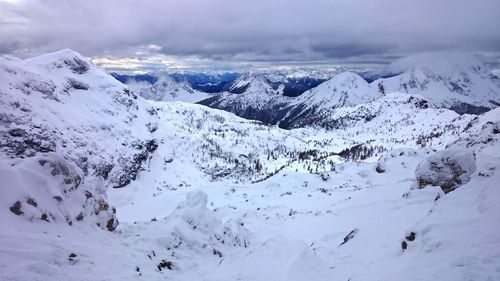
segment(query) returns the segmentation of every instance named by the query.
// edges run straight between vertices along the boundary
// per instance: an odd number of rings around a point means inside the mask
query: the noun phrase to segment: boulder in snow
[[[82,170],[56,153],[46,153],[30,158],[0,161],[0,177],[3,181],[0,191],[3,195],[0,199],[0,206],[3,211],[0,215],[1,219],[9,219],[16,220],[20,218],[30,221],[43,221],[56,224],[68,224],[81,223],[94,224],[104,229],[113,231],[119,223],[116,217],[116,210],[107,203],[106,198],[104,183],[101,179],[94,177],[84,177]],[[5,215],[12,212],[11,216]],[[9,208],[10,212],[4,212]]]
[[[428,185],[440,186],[445,193],[447,193],[468,182],[472,174],[476,169],[476,161],[474,153],[470,150],[465,149],[461,150],[455,149],[449,149],[445,150],[439,151],[425,159],[416,167],[416,176],[420,189]]]

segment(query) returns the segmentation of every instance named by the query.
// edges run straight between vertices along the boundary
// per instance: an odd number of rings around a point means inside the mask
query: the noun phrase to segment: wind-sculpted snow
[[[340,86],[356,91],[372,87],[350,74],[328,87],[337,99],[318,98],[317,104],[329,107],[299,108],[297,112],[313,112],[289,123],[289,127],[307,127],[287,130],[240,118],[231,113],[189,103],[147,101],[74,52],[66,50],[28,60],[0,57],[0,61],[0,109],[0,219],[4,227],[0,227],[0,271],[4,280],[391,280],[499,280],[499,260],[500,183],[500,108],[478,115],[460,115],[420,95],[401,93],[374,93],[373,97],[344,94]]]
[[[222,248],[228,245],[234,247],[248,247],[250,242],[247,237],[248,235],[247,231],[239,222],[230,222],[224,225],[214,212],[207,207],[207,194],[201,191],[194,191],[186,194],[186,201],[180,203],[174,211],[170,215],[165,218],[165,224],[164,228],[171,230],[170,234],[163,238],[159,238],[166,248],[172,248],[184,247],[191,248],[200,248],[207,247],[207,243],[213,248],[217,255],[222,255]]]

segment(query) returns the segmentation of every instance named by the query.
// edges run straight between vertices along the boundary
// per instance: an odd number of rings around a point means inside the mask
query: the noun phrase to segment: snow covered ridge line
[[[83,171],[84,175],[102,177],[108,187],[123,187],[135,180],[140,172],[148,169],[152,156],[161,145],[165,168],[170,168],[169,162],[177,160],[168,156],[174,152],[183,156],[212,180],[221,180],[227,178],[248,182],[262,179],[287,163],[296,160],[301,153],[310,149],[300,132],[289,132],[240,119],[232,115],[198,106],[179,103],[151,103],[140,97],[77,53],[69,50],[62,51],[26,60],[3,57],[0,66],[0,74],[5,84],[0,85],[1,107],[0,147],[5,156],[17,158],[33,157],[43,153],[54,152],[75,164]],[[314,166],[321,165],[313,160]],[[322,165],[327,170],[329,165]]]
[[[126,84],[137,94],[148,100],[161,101],[172,101],[193,102],[197,102],[212,96],[206,93],[195,90],[188,84],[185,82],[177,82],[172,78],[166,75],[163,75],[158,78],[157,82],[152,85],[141,83],[130,82]]]
[[[286,130],[239,118],[227,112],[187,103],[146,101],[90,64],[82,72],[78,62],[68,67],[72,54],[65,52],[39,63],[11,60],[0,63],[0,78],[8,83],[0,84],[0,179],[0,221],[8,227],[0,227],[0,268],[4,280],[166,280],[319,280],[498,280],[500,259],[498,230],[500,218],[500,156],[500,107],[477,116],[461,115],[447,109],[435,108],[422,96],[394,93],[352,106],[340,106],[324,120],[345,119],[330,130],[313,128]],[[86,85],[67,88],[69,78]],[[112,188],[122,181],[127,184],[125,188]],[[354,97],[340,100],[349,103]]]
[[[124,186],[135,178],[157,146],[152,134],[158,126],[158,117],[152,106],[138,97],[125,86],[114,79],[99,68],[91,64],[89,60],[69,49],[25,60],[0,57],[0,79],[5,82],[0,85],[0,125],[0,147],[3,153],[11,157],[31,157],[40,153],[55,152],[79,166],[86,175],[96,175],[104,178],[107,184],[117,187]]]
[[[402,74],[387,78],[378,79],[369,84],[357,74],[347,72],[341,73],[296,97],[288,97],[274,94],[277,91],[270,91],[270,84],[263,81],[258,84],[249,82],[245,85],[250,89],[237,94],[222,94],[200,102],[208,106],[229,111],[246,118],[259,120],[269,124],[276,124],[285,129],[309,126],[324,126],[310,120],[321,119],[336,112],[338,108],[355,106],[378,100],[391,93],[402,93],[416,95],[426,100],[431,107],[450,109],[460,114],[481,114],[500,105],[500,79],[473,57],[465,55],[459,59],[455,56],[442,55],[439,59],[424,57],[418,64],[414,64],[404,69]]]
[[[415,95],[391,94],[378,98],[375,91],[372,98],[363,96],[364,90],[370,86],[352,72],[341,75],[321,87],[339,91],[340,100],[331,100],[312,91],[310,95],[304,95],[305,104],[329,104],[337,109],[332,113],[328,110],[307,105],[297,107],[294,111],[283,110],[287,115],[280,124],[287,122],[289,127],[317,126],[335,130],[347,141],[355,134],[359,140],[355,143],[347,142],[335,148],[329,147],[307,139],[300,131],[288,132],[243,121],[231,115],[187,105],[171,103],[150,103],[137,96],[123,85],[76,53],[68,50],[63,51],[27,60],[3,59],[1,73],[9,83],[2,86],[2,105],[3,110],[0,146],[7,155],[15,157],[28,157],[41,153],[54,151],[78,165],[86,175],[95,175],[104,178],[108,186],[123,187],[136,179],[139,172],[148,168],[153,153],[161,146],[178,147],[177,151],[183,154],[188,150],[191,155],[184,155],[213,180],[231,178],[249,182],[262,180],[274,174],[283,167],[294,166],[301,154],[319,145],[318,155],[333,155],[343,149],[364,143],[374,148],[388,142],[384,149],[389,149],[398,143],[403,144],[419,145],[417,138],[427,138],[431,136],[441,142],[447,135],[460,129],[460,125],[453,125],[455,117],[450,111],[433,109],[423,98]],[[386,129],[404,132],[395,140],[374,141],[370,134],[379,137],[386,134]],[[310,170],[328,171],[331,165],[315,161],[313,156]],[[341,89],[354,89],[359,94],[349,96]],[[169,166],[170,157],[165,157],[165,169]],[[424,124],[421,119],[429,116],[433,117]],[[459,124],[463,123],[469,117],[463,117]],[[87,86],[68,87],[83,84]],[[199,135],[192,134],[194,129]]]

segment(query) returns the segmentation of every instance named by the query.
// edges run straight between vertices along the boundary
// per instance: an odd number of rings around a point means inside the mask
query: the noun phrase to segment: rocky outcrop
[[[423,188],[428,185],[439,186],[441,187],[444,193],[450,192],[469,181],[472,174],[476,169],[476,162],[474,153],[468,149],[446,149],[435,153],[424,160],[419,164],[416,170],[416,178],[420,188]]]
[[[50,223],[65,223],[71,226],[76,223],[87,223],[94,224],[106,230],[113,231],[119,223],[116,217],[116,209],[107,204],[104,183],[96,177],[85,177],[78,167],[55,153],[46,153],[38,156],[21,160],[14,160],[10,163],[3,162],[0,166],[0,177],[5,180],[5,185],[9,186],[10,190],[0,202],[4,210],[8,208],[13,214],[30,221],[41,220]]]

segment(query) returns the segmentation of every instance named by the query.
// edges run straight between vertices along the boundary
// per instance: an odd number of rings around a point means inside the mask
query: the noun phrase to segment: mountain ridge
[[[500,80],[495,76],[483,65],[473,58],[462,57],[456,64],[448,61],[454,57],[445,57],[429,62],[424,61],[413,67],[407,65],[413,58],[404,59],[394,64],[393,68],[402,71],[405,63],[408,67],[401,74],[385,78],[381,78],[369,83],[356,74],[347,72],[338,74],[332,78],[294,98],[278,98],[263,94],[258,101],[246,96],[244,92],[238,95],[224,94],[199,102],[204,105],[229,111],[245,118],[255,119],[270,124],[277,124],[283,128],[295,128],[301,126],[318,125],[310,121],[320,115],[331,115],[339,106],[352,106],[375,99],[380,98],[388,93],[398,92],[420,95],[435,107],[442,107],[451,109],[460,114],[480,114],[499,106]],[[341,79],[350,79],[356,84],[342,83]],[[261,88],[262,93],[268,92]],[[259,91],[254,88],[251,92]]]

